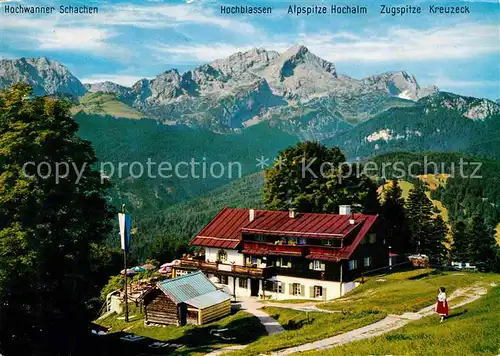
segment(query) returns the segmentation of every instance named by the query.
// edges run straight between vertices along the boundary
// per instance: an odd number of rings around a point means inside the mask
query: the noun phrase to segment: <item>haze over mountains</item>
[[[421,88],[415,77],[403,71],[374,75],[360,80],[338,73],[334,64],[319,58],[303,46],[297,45],[280,54],[274,51],[257,48],[206,64],[182,73],[173,68],[151,79],[142,79],[129,88],[110,82],[83,84],[60,63],[44,58],[0,61],[0,87],[6,87],[15,82],[22,81],[32,84],[37,95],[48,94],[67,94],[77,97],[96,92],[111,93],[121,102],[128,105],[148,117],[164,123],[206,128],[216,132],[229,132],[254,125],[264,120],[268,120],[303,139],[330,137],[337,132],[369,119],[390,108],[412,106],[422,98],[433,97],[429,105],[442,105],[437,87]],[[483,120],[499,111],[497,103],[484,99],[471,100],[458,96],[452,103],[448,100],[445,104],[457,109],[466,118]]]

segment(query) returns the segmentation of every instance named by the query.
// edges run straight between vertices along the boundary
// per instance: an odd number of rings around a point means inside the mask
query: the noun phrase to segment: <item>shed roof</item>
[[[219,304],[225,301],[230,300],[230,295],[220,290],[216,290],[216,291],[186,300],[184,303],[192,306],[199,309],[204,309],[211,306]]]
[[[200,271],[188,274],[182,276],[165,280],[157,283],[158,288],[164,293],[169,296],[171,300],[177,304],[185,302],[191,299],[209,294],[217,290],[214,284]]]

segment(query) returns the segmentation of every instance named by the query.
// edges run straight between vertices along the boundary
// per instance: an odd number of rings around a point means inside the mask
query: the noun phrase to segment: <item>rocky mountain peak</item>
[[[398,97],[407,100],[416,101],[423,97],[434,94],[438,91],[438,88],[434,86],[425,88],[421,88],[416,80],[415,76],[411,75],[405,71],[399,71],[395,72],[389,72],[378,75],[371,76],[362,80],[365,85],[369,85],[381,90],[385,91],[392,96]]]
[[[495,102],[487,99],[481,98],[467,97],[445,92],[441,92],[435,95],[431,95],[419,100],[418,104],[425,105],[429,110],[450,109],[455,110],[463,116],[472,120],[483,120],[491,116],[500,114],[500,106]]]
[[[245,52],[238,52],[224,59],[218,59],[209,64],[214,69],[225,75],[239,76],[248,70],[257,71],[261,70],[268,66],[272,61],[279,57],[278,53],[274,51],[268,51],[262,48],[254,48]]]
[[[94,92],[113,93],[122,96],[126,95],[131,89],[127,87],[114,83],[110,81],[103,81],[105,82],[89,83],[84,84],[85,88],[90,92]]]
[[[18,82],[23,82],[31,85],[35,95],[68,94],[77,97],[85,94],[87,90],[79,80],[74,76],[70,72],[65,66],[58,62],[44,57],[37,58],[23,58],[11,60],[0,60],[0,87],[6,87]]]

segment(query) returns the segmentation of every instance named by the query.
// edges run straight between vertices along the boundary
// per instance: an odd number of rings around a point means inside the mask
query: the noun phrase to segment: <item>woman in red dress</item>
[[[435,308],[435,312],[439,315],[441,316],[440,322],[444,322],[444,318],[448,316],[448,304],[444,287],[440,287],[438,291],[439,293],[437,298],[437,302]]]

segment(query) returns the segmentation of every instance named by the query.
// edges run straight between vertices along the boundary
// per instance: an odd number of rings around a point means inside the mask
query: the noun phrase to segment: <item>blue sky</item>
[[[424,14],[400,17],[379,14],[379,1],[341,1],[301,0],[297,5],[341,4],[368,5],[369,16],[343,15],[296,17],[286,13],[287,7],[294,1],[273,1],[249,0],[245,1],[187,0],[97,1],[85,1],[80,4],[99,6],[99,15],[5,15],[3,5],[78,5],[78,0],[49,1],[45,0],[31,1],[2,0],[0,12],[0,54],[2,58],[9,58],[45,56],[62,62],[83,82],[111,80],[127,86],[141,78],[152,77],[173,67],[182,71],[237,52],[257,47],[282,51],[295,44],[303,44],[319,56],[334,63],[339,73],[358,78],[389,71],[405,70],[415,75],[421,86],[436,84],[440,89],[461,94],[495,99],[500,98],[500,8],[498,1],[452,1],[428,2],[411,0],[404,2],[386,1],[382,3],[392,5],[409,4],[422,6]],[[273,14],[260,16],[220,15],[219,10],[221,5],[247,4],[273,6]],[[471,15],[430,15],[426,13],[428,5],[470,5]]]

